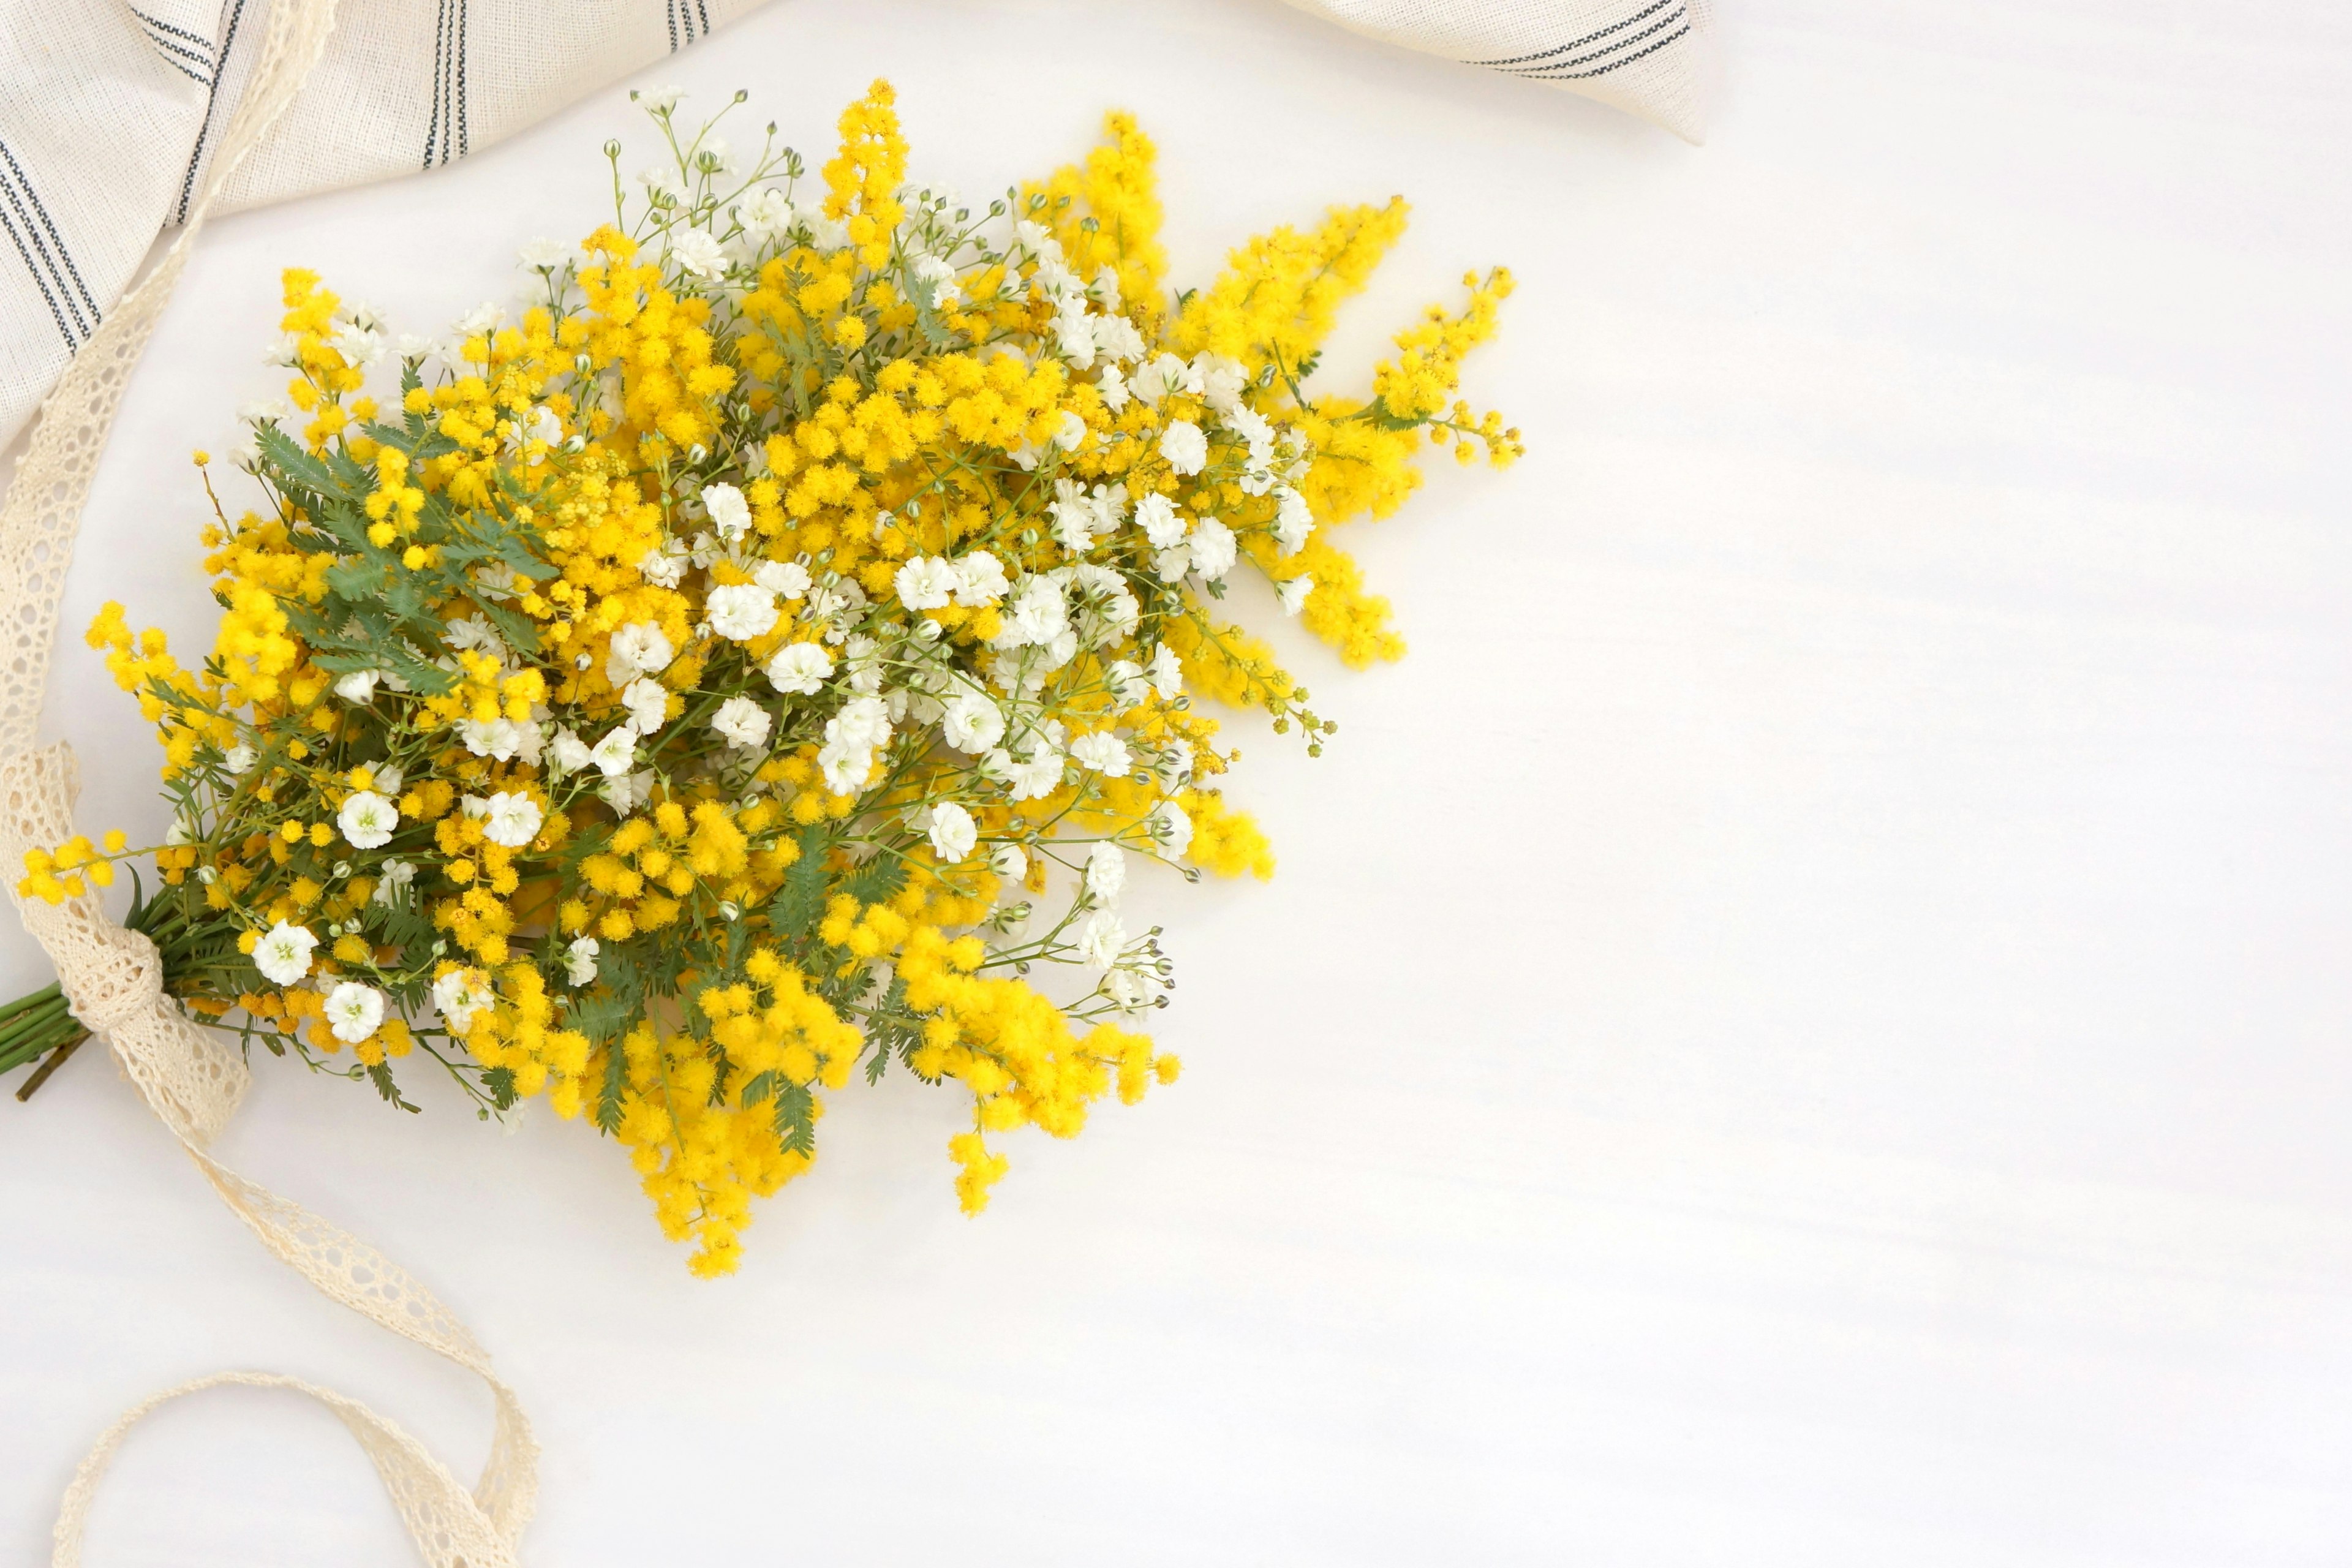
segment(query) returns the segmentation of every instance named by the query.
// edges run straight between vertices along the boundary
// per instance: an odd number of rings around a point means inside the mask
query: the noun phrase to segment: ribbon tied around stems
[[[151,941],[110,920],[93,892],[54,904],[17,899],[27,929],[49,957],[74,1017],[110,1043],[116,1058],[224,1201],[269,1249],[331,1299],[472,1372],[489,1386],[496,1408],[490,1457],[470,1491],[411,1436],[360,1402],[297,1378],[261,1372],[226,1372],[168,1389],[125,1412],[82,1461],[63,1499],[55,1532],[53,1568],[79,1568],[84,1517],[98,1483],[127,1429],[163,1402],[226,1384],[291,1389],[320,1400],[337,1415],[369,1455],[424,1559],[435,1568],[514,1568],[518,1541],[535,1507],[538,1446],[518,1400],[464,1324],[408,1273],[358,1238],[224,1166],[207,1152],[236,1111],[250,1079],[240,1053],[215,1032],[196,1026],[165,994],[161,959]],[[289,103],[322,49],[332,24],[333,0],[276,0],[252,74],[181,236],[149,276],[119,302],[47,398],[0,511],[0,865],[17,865],[27,849],[52,846],[69,835],[78,777],[70,747],[34,745],[65,576],[94,471],[127,380],[154,327],[212,201],[231,171]]]

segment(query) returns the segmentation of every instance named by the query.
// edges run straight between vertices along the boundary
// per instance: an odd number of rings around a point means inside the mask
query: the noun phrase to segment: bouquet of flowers
[[[646,96],[665,154],[629,196],[613,143],[614,216],[578,246],[526,248],[533,297],[509,319],[486,306],[437,342],[401,339],[298,269],[285,274],[287,405],[251,411],[238,465],[261,503],[207,528],[220,630],[199,668],[109,605],[88,634],[160,733],[172,828],[152,849],[80,837],[27,855],[23,892],[56,901],[108,887],[126,861],[151,857],[127,922],[151,938],[184,1010],[314,1068],[364,1079],[404,1110],[400,1073],[429,1061],[494,1116],[536,1095],[626,1147],[663,1226],[706,1275],[734,1268],[751,1205],[808,1166],[828,1093],[898,1068],[971,1095],[972,1125],[950,1142],[962,1206],[977,1212],[1006,1166],[991,1141],[1027,1125],[1068,1137],[1108,1093],[1131,1102],[1179,1070],[1136,1026],[1171,984],[1157,931],[1130,931],[1119,898],[1139,865],[1268,876],[1269,847],[1220,787],[1234,755],[1195,696],[1263,709],[1315,752],[1333,729],[1263,642],[1218,615],[1231,574],[1246,564],[1351,666],[1397,657],[1402,646],[1329,529],[1403,501],[1423,442],[1507,464],[1518,435],[1454,399],[1462,355],[1492,333],[1508,275],[1471,276],[1461,310],[1431,310],[1360,399],[1306,391],[1334,314],[1402,229],[1404,205],[1352,207],[1252,240],[1208,289],[1168,294],[1150,142],[1120,114],[1086,162],[974,208],[909,183],[890,89],[881,82],[845,112],[818,191],[772,126],[756,155],[677,121],[676,93]],[[56,986],[0,1010],[0,1068],[59,1062],[82,1033]]]

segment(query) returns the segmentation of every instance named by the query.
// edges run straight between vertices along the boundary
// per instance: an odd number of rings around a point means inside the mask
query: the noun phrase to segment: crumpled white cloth
[[[1290,5],[1363,35],[1525,80],[1542,82],[1636,114],[1695,143],[1704,136],[1706,95],[1714,75],[1712,0],[1287,0]]]

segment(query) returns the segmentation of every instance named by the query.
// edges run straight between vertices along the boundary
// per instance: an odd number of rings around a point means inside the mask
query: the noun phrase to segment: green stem
[[[11,1054],[25,1041],[46,1034],[58,1020],[69,1016],[68,1006],[62,996],[14,1016],[5,1026],[0,1026],[0,1058]]]
[[[68,1015],[59,1014],[48,1020],[47,1027],[16,1038],[0,1055],[0,1072],[11,1071],[68,1043],[86,1031]]]
[[[52,1052],[16,1092],[16,1097],[19,1102],[26,1102],[61,1065],[90,1037],[86,1030],[80,1030]]]
[[[50,985],[18,998],[0,1007],[0,1028],[5,1028],[9,1021],[20,1014],[62,995],[60,984],[53,982]]]

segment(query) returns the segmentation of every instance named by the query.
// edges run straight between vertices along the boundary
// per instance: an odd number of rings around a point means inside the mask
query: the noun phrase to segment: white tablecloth
[[[989,1215],[966,1223],[947,1189],[957,1100],[898,1077],[838,1102],[818,1166],[754,1226],[741,1277],[699,1284],[658,1237],[615,1150],[543,1114],[506,1138],[421,1084],[422,1117],[267,1061],[226,1157],[404,1259],[477,1328],[530,1405],[548,1450],[535,1562],[1050,1564],[2339,1564],[2352,1542],[2352,520],[2342,458],[2352,392],[2352,37],[2332,7],[1747,0],[1724,15],[1727,87],[1706,149],[1582,103],[1360,41],[1264,4],[789,0],[676,65],[703,102],[744,85],[806,152],[872,74],[896,79],[921,170],[977,194],[1083,151],[1105,106],[1132,106],[1160,139],[1178,274],[1203,281],[1225,246],[1333,200],[1413,196],[1415,229],[1348,321],[1328,373],[1345,377],[1465,268],[1508,260],[1525,285],[1469,384],[1527,429],[1534,454],[1507,477],[1438,471],[1411,514],[1357,534],[1416,652],[1365,676],[1297,648],[1338,742],[1319,762],[1253,738],[1240,784],[1283,855],[1273,885],[1150,894],[1183,970],[1162,1037],[1188,1061],[1183,1083],[1061,1145],[1024,1137]],[[95,1054],[22,1106],[1,1102],[0,1553],[32,1561],[81,1446],[135,1396],[219,1365],[278,1366],[362,1394],[469,1469],[488,1427],[478,1385],[326,1305],[254,1245]],[[225,220],[209,233],[128,401],[92,506],[65,620],[115,596],[196,650],[210,641],[188,447],[225,445],[235,404],[270,394],[277,269],[299,262],[420,331],[505,289],[514,245],[595,221],[607,134],[646,140],[616,94],[434,175]],[[407,1550],[359,1455],[316,1406],[243,1390],[174,1405],[135,1434],[92,1525],[93,1564],[405,1563]],[[85,826],[159,826],[143,727],[79,643],[60,659],[51,713],[86,759]],[[10,935],[4,979],[36,980],[30,944]]]

